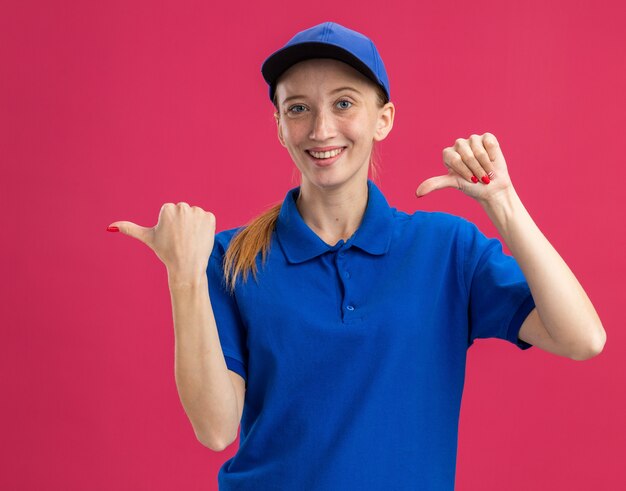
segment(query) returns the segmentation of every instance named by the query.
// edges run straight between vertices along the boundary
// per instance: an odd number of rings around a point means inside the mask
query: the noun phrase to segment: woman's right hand
[[[171,203],[165,203],[161,208],[156,227],[144,227],[128,221],[115,221],[108,226],[117,226],[121,232],[137,239],[149,246],[166,266],[170,277],[174,276],[180,281],[193,281],[201,276],[205,276],[210,254],[213,248],[216,224],[216,219],[213,213],[207,212],[197,206],[190,206],[185,202],[180,202],[175,205]]]

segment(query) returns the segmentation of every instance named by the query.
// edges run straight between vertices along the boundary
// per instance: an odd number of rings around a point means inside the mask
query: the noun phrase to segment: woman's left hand
[[[435,190],[451,187],[458,189],[480,202],[486,203],[512,186],[505,160],[496,137],[490,133],[485,133],[481,136],[474,134],[467,139],[458,138],[453,147],[446,147],[443,151],[443,160],[448,170],[448,175],[432,177],[422,182],[416,190],[416,196],[421,197]]]

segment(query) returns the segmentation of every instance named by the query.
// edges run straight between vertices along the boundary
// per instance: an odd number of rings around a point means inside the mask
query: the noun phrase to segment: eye
[[[348,109],[352,104],[352,102],[347,100],[341,100],[337,102],[338,105],[344,103],[350,104],[348,105],[340,106],[342,110],[343,109]]]
[[[305,107],[301,104],[297,104],[290,106],[288,109],[289,112],[296,113],[300,113],[303,111],[295,111],[292,109],[297,108],[303,108]]]

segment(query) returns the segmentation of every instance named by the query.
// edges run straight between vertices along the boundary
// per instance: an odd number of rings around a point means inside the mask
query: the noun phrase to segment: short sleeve
[[[228,369],[234,371],[243,377],[247,384],[248,355],[247,350],[247,333],[238,308],[235,295],[230,293],[227,289],[223,273],[223,254],[218,251],[222,248],[216,243],[210,256],[207,268],[209,295],[216,323],[221,346]]]
[[[519,329],[529,313],[536,307],[527,282],[515,258],[503,252],[501,242],[494,238],[488,238],[471,222],[464,220],[465,224],[463,233],[464,241],[464,263],[465,283],[468,288],[468,318],[469,322],[468,347],[472,345],[475,338],[498,338],[511,342],[523,350],[534,346],[518,338]]]

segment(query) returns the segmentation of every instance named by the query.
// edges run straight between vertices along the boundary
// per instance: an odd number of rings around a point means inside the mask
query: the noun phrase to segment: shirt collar
[[[326,244],[303,220],[296,206],[296,200],[299,194],[300,185],[288,191],[282,205],[276,224],[276,231],[278,239],[289,262],[294,263],[300,263],[329,251],[337,249],[341,244],[333,246]],[[362,222],[357,230],[345,243],[359,248],[371,254],[383,254],[387,252],[391,241],[393,212],[383,194],[370,178],[368,182],[368,201]]]

